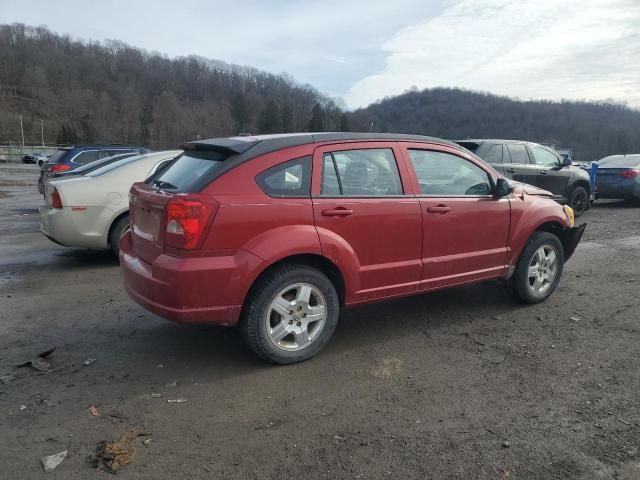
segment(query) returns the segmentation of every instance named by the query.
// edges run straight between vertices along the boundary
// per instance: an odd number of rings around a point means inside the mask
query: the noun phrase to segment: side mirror
[[[565,167],[572,166],[572,161],[571,159],[567,157],[568,158],[563,157],[563,161],[561,163],[561,167]]]
[[[499,197],[504,197],[511,194],[514,189],[505,178],[498,178],[494,188],[494,196]]]

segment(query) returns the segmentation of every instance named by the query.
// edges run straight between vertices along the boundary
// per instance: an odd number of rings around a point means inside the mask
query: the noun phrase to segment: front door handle
[[[505,170],[510,173],[514,173],[517,171],[513,168],[509,168]]]
[[[345,217],[350,215],[354,213],[353,210],[344,208],[345,207],[336,207],[338,208],[330,209],[326,209],[321,211],[322,215],[324,216]]]
[[[538,172],[541,175],[547,175],[548,173],[548,171],[544,170],[542,170]]]
[[[448,206],[444,205],[438,205],[436,206],[432,206],[427,208],[427,212],[429,213],[433,213],[444,214],[452,210],[452,208]]]

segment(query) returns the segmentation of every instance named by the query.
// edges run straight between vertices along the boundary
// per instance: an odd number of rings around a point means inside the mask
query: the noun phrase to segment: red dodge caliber
[[[502,279],[515,298],[529,304],[543,301],[556,289],[566,260],[571,256],[586,226],[574,227],[573,211],[553,201],[550,193],[525,184],[513,185],[476,156],[452,142],[428,137],[396,134],[306,133],[202,140],[186,144],[184,153],[144,183],[133,184],[130,194],[130,230],[122,237],[120,256],[126,290],[135,301],[170,321],[238,325],[249,346],[263,359],[282,364],[304,360],[318,353],[333,336],[341,308],[490,279]]]

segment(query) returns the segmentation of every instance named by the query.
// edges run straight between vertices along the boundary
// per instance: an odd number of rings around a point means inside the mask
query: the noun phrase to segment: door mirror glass
[[[561,165],[563,167],[565,167],[572,166],[572,162],[570,158],[564,156]]]
[[[505,197],[513,192],[513,188],[508,181],[504,178],[498,178],[498,179],[494,188],[494,195],[497,197]]]

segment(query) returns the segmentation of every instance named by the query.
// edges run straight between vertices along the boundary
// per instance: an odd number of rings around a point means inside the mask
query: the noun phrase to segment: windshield
[[[223,165],[223,163],[227,156],[218,152],[206,151],[188,151],[179,157],[165,170],[158,175],[149,179],[149,183],[163,190],[168,190],[178,192],[193,192],[204,181]]]

